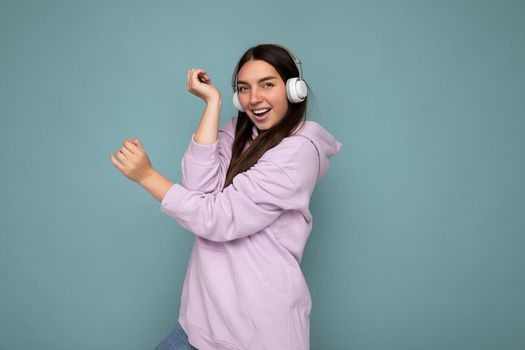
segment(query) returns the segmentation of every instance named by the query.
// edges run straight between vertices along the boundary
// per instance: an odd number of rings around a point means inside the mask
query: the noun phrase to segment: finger
[[[192,75],[193,73],[193,80],[196,80],[200,75],[205,74],[206,74],[206,71],[204,69],[200,68],[196,68],[193,72]]]
[[[194,70],[193,68],[189,70],[188,77],[187,89],[192,91],[194,83],[193,85],[194,77],[193,79],[194,74]]]
[[[127,138],[127,139],[123,141],[124,146],[133,154],[135,154],[139,151],[138,147],[139,148],[135,143],[133,139],[129,138]]]
[[[135,146],[129,141],[125,140],[123,141],[123,145],[120,150],[120,151],[125,154],[127,158],[129,158],[135,154],[133,150],[131,149]],[[135,149],[136,151],[136,146]]]
[[[195,69],[191,69],[189,83],[188,90],[190,91],[194,89],[194,87],[200,85],[197,83],[205,83],[206,81],[201,78],[201,74],[206,72],[201,68],[193,68]]]
[[[119,160],[124,167],[126,167],[128,160],[124,154],[119,150],[116,154],[117,159]]]
[[[143,146],[139,139],[132,139],[139,148],[143,149]]]
[[[121,147],[120,152],[129,160],[134,159],[135,155],[134,153],[129,150],[126,146],[122,146],[124,147]]]
[[[134,149],[135,153],[139,151],[143,148],[142,145],[138,139],[127,139],[134,145]]]
[[[124,170],[124,166],[116,159],[114,154],[110,154],[110,159],[111,161],[114,165],[116,167],[120,170],[122,171]]]
[[[199,81],[201,81],[203,83],[207,83],[211,82],[211,80],[209,76],[205,73],[202,73],[198,75]]]

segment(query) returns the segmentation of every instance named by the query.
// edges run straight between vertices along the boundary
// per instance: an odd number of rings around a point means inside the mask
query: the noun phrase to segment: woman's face
[[[286,94],[286,87],[285,83],[273,66],[266,62],[261,60],[250,60],[245,63],[238,72],[238,93],[239,101],[245,112],[259,130],[267,130],[280,121],[286,114],[288,107],[288,102]],[[258,112],[258,116],[255,112]]]

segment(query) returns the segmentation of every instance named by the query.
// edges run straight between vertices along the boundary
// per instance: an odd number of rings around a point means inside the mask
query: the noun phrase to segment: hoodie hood
[[[292,133],[294,135],[302,136],[310,140],[316,148],[318,153],[320,163],[318,181],[322,179],[327,173],[329,166],[329,158],[337,154],[342,149],[342,144],[338,141],[323,127],[315,121],[306,120],[296,128]],[[258,136],[258,130],[254,124],[252,131],[252,139]]]

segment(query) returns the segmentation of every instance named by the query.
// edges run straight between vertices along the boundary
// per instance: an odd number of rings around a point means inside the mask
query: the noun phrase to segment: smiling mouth
[[[262,119],[266,117],[271,110],[271,108],[266,108],[268,109],[264,109],[252,110],[252,112],[257,119]]]

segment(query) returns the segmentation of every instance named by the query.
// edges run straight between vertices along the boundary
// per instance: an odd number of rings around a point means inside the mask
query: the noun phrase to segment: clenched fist
[[[187,71],[186,87],[189,92],[201,98],[207,103],[213,100],[219,100],[221,97],[220,91],[211,83],[211,79],[204,69],[195,68]]]
[[[116,154],[116,158],[114,154],[110,154],[110,159],[117,169],[121,171],[129,179],[138,183],[154,172],[154,169],[140,141],[137,139],[126,138],[123,142],[123,146]]]

